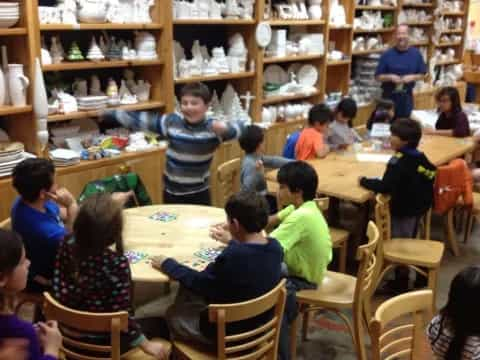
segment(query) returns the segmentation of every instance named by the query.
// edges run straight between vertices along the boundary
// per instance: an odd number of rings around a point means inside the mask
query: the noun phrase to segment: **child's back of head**
[[[280,185],[286,185],[291,193],[301,191],[304,202],[305,201],[313,200],[316,195],[318,183],[318,176],[314,168],[306,162],[302,161],[293,161],[295,162],[290,162],[282,166],[277,173],[277,180]]]
[[[402,142],[406,142],[406,146],[413,148],[417,148],[419,144],[422,135],[422,131],[421,126],[417,121],[411,119],[405,118],[403,119],[397,119],[390,127],[390,131],[392,136],[398,137]]]
[[[309,111],[308,118],[308,122],[311,127],[321,126],[326,125],[333,120],[333,114],[331,110],[327,105],[322,103],[323,104],[318,104],[313,106]]]
[[[225,209],[229,222],[236,220],[246,233],[259,233],[265,228],[268,222],[269,211],[269,207],[265,197],[258,195],[254,192],[240,191],[229,198],[225,206]]]
[[[245,128],[242,133],[239,139],[239,144],[243,151],[247,154],[255,153],[259,146],[264,140],[264,132],[262,128],[256,125],[250,125]]]
[[[0,279],[3,281],[0,284],[0,310],[3,312],[8,312],[13,309],[9,309],[9,301],[5,297],[7,293],[15,293],[24,289],[26,285],[28,269],[24,271],[23,277],[16,275],[15,277],[16,268],[20,265],[24,251],[23,243],[19,235],[12,231],[0,229]]]
[[[32,159],[27,159],[16,165],[12,172],[13,181],[13,185],[24,201],[33,202],[38,199],[42,190],[49,192],[54,183],[54,177],[55,169],[53,164],[50,160],[39,158],[34,158]]]
[[[347,122],[350,127],[352,126],[352,120],[356,117],[357,111],[357,105],[355,101],[351,98],[343,98],[338,104],[335,111],[336,115],[336,120],[343,120],[343,122]],[[338,118],[340,117],[341,119]]]
[[[394,102],[388,99],[379,99],[376,103],[376,108],[372,113],[367,123],[367,129],[371,130],[374,123],[391,123],[394,117]]]

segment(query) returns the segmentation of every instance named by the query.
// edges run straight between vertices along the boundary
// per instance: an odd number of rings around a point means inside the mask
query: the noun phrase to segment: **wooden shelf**
[[[462,34],[464,30],[462,29],[452,29],[450,30],[443,30],[442,33],[445,34]]]
[[[461,42],[445,42],[447,43],[442,43],[435,45],[434,46],[438,48],[444,47],[448,47],[459,46],[461,45]]]
[[[446,16],[464,16],[465,14],[465,12],[461,11],[444,11],[446,12],[442,12],[441,15]]]
[[[404,24],[411,26],[429,26],[433,24],[433,21],[423,21],[421,22],[407,22]]]
[[[0,106],[0,116],[14,115],[19,114],[28,113],[32,111],[32,106],[30,105],[26,105],[28,106]]]
[[[346,24],[344,25],[339,26],[331,25],[329,26],[329,30],[348,30],[353,28],[353,25],[351,24]]]
[[[57,71],[67,71],[76,70],[91,69],[114,68],[136,66],[145,66],[160,65],[164,62],[160,60],[114,60],[110,61],[88,61],[68,62],[64,62],[57,64],[45,65],[41,67],[44,72]]]
[[[176,79],[174,84],[182,84],[194,82],[201,82],[214,81],[227,80],[240,79],[252,77],[256,74],[253,72],[242,72],[240,73],[233,73],[221,74],[209,76],[197,76],[188,78]]]
[[[314,26],[323,25],[325,24],[325,20],[271,20],[267,22],[272,26]]]
[[[84,23],[76,25],[66,24],[46,24],[40,25],[40,31],[60,31],[83,30],[134,30],[139,29],[158,30],[163,28],[163,25],[159,23],[150,23],[146,24],[142,23],[130,23],[120,24],[110,23],[90,24]]]
[[[396,9],[396,7],[390,6],[377,6],[361,5],[357,5],[355,8],[355,10],[376,10],[391,11],[395,11]]]
[[[265,64],[278,63],[286,62],[305,61],[322,59],[325,56],[322,54],[307,54],[305,55],[295,55],[283,57],[264,57],[264,59],[263,63]]]
[[[264,106],[265,105],[273,104],[290,101],[299,100],[310,98],[316,96],[320,94],[320,90],[315,92],[307,94],[299,94],[283,96],[273,96],[266,98],[265,97],[262,102]]]
[[[416,8],[430,8],[434,6],[433,3],[415,4],[411,4],[406,3],[402,4],[403,7]]]
[[[425,41],[409,42],[409,45],[414,46],[427,46],[429,45],[429,41],[427,40],[423,40]]]
[[[355,51],[351,54],[354,56],[359,56],[372,54],[379,53],[386,51],[389,48],[385,48],[383,49],[376,49],[360,51]]]
[[[460,60],[458,59],[452,59],[454,60],[443,61],[436,63],[435,62],[435,66],[442,66],[456,64],[460,62]]]
[[[23,27],[19,27],[15,28],[4,28],[0,29],[0,36],[4,36],[21,35],[26,35],[27,33],[27,29]]]
[[[351,63],[351,59],[346,59],[342,60],[328,60],[327,62],[327,66],[335,66],[346,65]]]
[[[48,122],[56,122],[93,117],[97,117],[102,113],[107,110],[117,110],[136,111],[156,109],[164,107],[166,105],[160,101],[150,101],[146,102],[129,105],[121,105],[116,107],[108,108],[103,110],[85,111],[79,111],[66,114],[56,114],[48,116]]]
[[[354,32],[357,33],[381,33],[392,32],[395,30],[394,27],[388,27],[390,28],[385,28],[373,30],[361,29],[354,29]]]
[[[177,19],[172,21],[174,25],[250,25],[255,24],[255,20],[251,19],[195,19]]]

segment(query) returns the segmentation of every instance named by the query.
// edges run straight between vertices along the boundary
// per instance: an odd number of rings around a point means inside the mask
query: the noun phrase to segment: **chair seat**
[[[202,360],[213,360],[217,359],[216,352],[209,351],[208,349],[196,346],[193,346],[184,342],[178,341],[174,341],[173,343],[175,350],[181,353],[181,354],[189,359]]]
[[[329,227],[330,235],[331,237],[332,247],[336,248],[342,246],[343,243],[347,240],[349,236],[349,232],[345,230],[337,228],[331,227]]]
[[[297,301],[302,304],[306,304],[341,309],[351,307],[354,301],[354,294],[356,283],[356,278],[352,276],[337,272],[327,271],[322,282],[321,286],[314,290],[302,290],[296,293]]]
[[[424,240],[405,238],[396,238],[384,243],[384,258],[392,262],[420,266],[430,268],[435,268],[439,266],[444,252],[444,244],[440,242],[431,240]]]
[[[138,347],[136,347],[121,355],[121,360],[155,360],[156,358],[150,355],[143,352],[143,350]],[[172,352],[171,351],[171,344],[169,341],[159,338],[154,338],[150,341],[159,342],[163,344],[168,350],[168,353]]]

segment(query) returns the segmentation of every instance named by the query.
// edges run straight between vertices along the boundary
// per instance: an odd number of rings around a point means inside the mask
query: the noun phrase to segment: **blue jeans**
[[[409,118],[413,109],[413,93],[406,91],[400,92],[393,92],[389,98],[394,102],[395,106],[395,119],[402,118]]]

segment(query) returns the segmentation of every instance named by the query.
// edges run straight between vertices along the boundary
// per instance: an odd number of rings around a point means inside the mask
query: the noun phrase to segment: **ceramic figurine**
[[[135,88],[135,95],[136,95],[139,102],[143,102],[148,101],[150,97],[150,93],[151,85],[148,81],[146,82],[143,80],[139,80],[137,85]]]
[[[79,6],[77,12],[79,20],[84,23],[102,23],[106,22],[107,15],[108,1],[106,0],[77,0]]]
[[[87,80],[79,78],[76,78],[72,85],[72,90],[75,97],[83,97],[88,96],[88,85]]]
[[[51,55],[46,46],[44,37],[42,35],[41,46],[41,63],[44,65],[48,65],[52,64],[52,59]]]
[[[106,90],[106,94],[108,97],[107,103],[111,106],[115,106],[119,104],[120,103],[119,92],[118,87],[115,81],[111,77],[108,81],[107,89]]]
[[[126,105],[129,104],[134,104],[138,102],[136,95],[132,95],[130,91],[128,89],[126,85],[125,80],[122,79],[121,84],[121,86],[119,90],[120,104]]]
[[[134,7],[133,16],[133,22],[138,23],[151,23],[152,21],[150,14],[150,8],[154,5],[154,1],[152,0],[133,0],[133,9]]]
[[[68,53],[67,58],[70,61],[80,61],[84,60],[84,56],[83,56],[81,51],[78,45],[74,40],[71,45]]]
[[[226,0],[225,3],[224,15],[226,18],[233,19],[238,19],[240,16],[240,9],[236,0]]]
[[[255,99],[255,96],[252,96],[249,90],[245,93],[246,94],[239,97],[245,101],[245,112],[248,114],[250,111],[251,101]]]
[[[105,42],[103,35],[100,35],[98,45],[103,55],[107,54],[108,48]]]
[[[338,1],[339,0],[330,0],[330,17],[329,21],[331,25],[340,26],[345,25],[346,23],[346,16],[345,9],[342,4],[341,6]]]
[[[215,0],[210,0],[208,11],[208,18],[213,19],[220,19],[222,18],[221,11],[221,5]]]
[[[52,62],[55,64],[60,63],[63,61],[64,57],[64,52],[61,44],[57,36],[52,36],[51,41],[50,54],[52,58]]]
[[[148,32],[144,31],[135,32],[135,41],[134,39],[136,53],[139,59],[148,60],[157,59],[158,57],[156,50],[156,41],[155,36]]]
[[[254,1],[250,0],[240,0],[240,5],[242,8],[242,18],[245,19],[251,19],[253,18],[254,8]]]
[[[63,3],[59,5],[59,9],[61,13],[62,19],[62,23],[65,24],[78,24],[77,18],[76,13],[77,15],[77,4],[75,0],[63,0]]]
[[[134,92],[134,90],[137,85],[136,81],[135,80],[135,74],[133,70],[129,69],[125,69],[123,72],[123,76],[125,80],[124,79],[125,84],[129,90],[130,92]]]
[[[8,81],[10,100],[13,106],[26,106],[26,93],[27,89],[30,83],[29,79],[25,76],[23,71],[24,65],[22,64],[8,64]]]
[[[94,36],[92,36],[92,37],[89,49],[87,55],[87,59],[92,60],[103,60],[105,57],[100,48],[97,44]]]
[[[101,90],[101,84],[99,79],[97,75],[92,75],[90,79],[90,95],[97,96],[101,96],[105,95]]]
[[[112,36],[109,43],[109,47],[106,56],[109,60],[116,60],[121,59],[121,50],[118,46],[115,40],[115,37]]]

